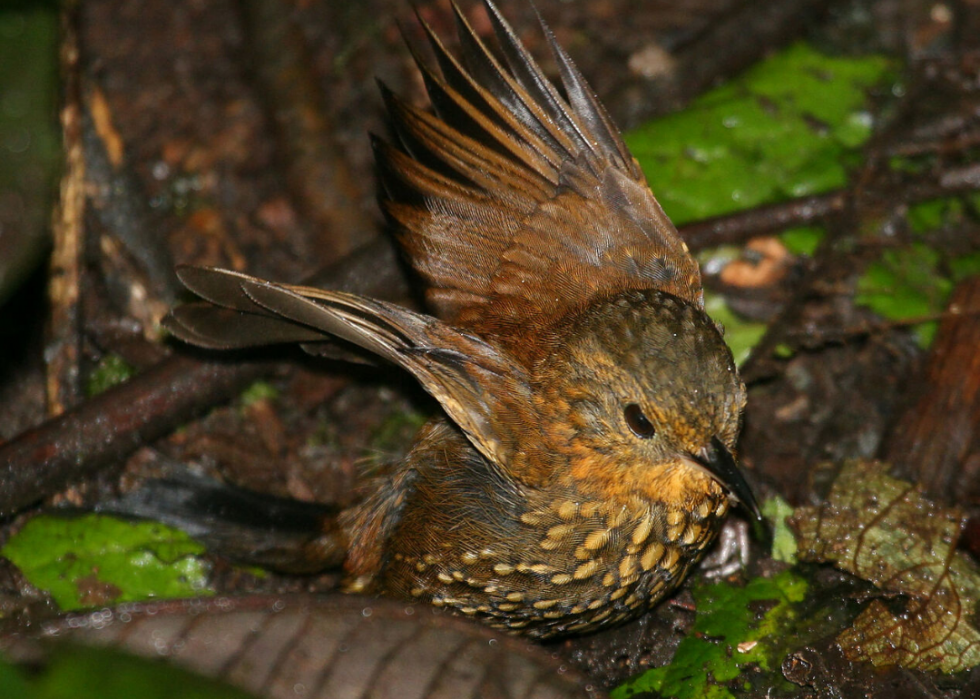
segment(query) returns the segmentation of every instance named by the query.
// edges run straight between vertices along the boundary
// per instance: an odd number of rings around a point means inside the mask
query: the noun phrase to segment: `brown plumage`
[[[387,215],[395,222],[408,258],[427,284],[427,299],[437,316],[497,340],[513,351],[525,346],[522,334],[534,335],[563,318],[569,310],[622,290],[656,288],[701,306],[699,269],[646,184],[645,178],[610,119],[572,63],[545,27],[570,103],[566,103],[537,66],[492,4],[487,6],[510,72],[494,58],[454,6],[464,62],[457,61],[423,22],[442,71],[441,78],[419,61],[435,114],[416,109],[384,89],[385,101],[401,143],[400,148],[375,140]]]
[[[715,536],[732,499],[755,503],[731,456],[745,395],[730,353],[702,306],[699,269],[659,205],[609,117],[549,31],[544,29],[559,67],[565,98],[545,77],[491,2],[486,3],[504,60],[495,59],[456,7],[461,60],[454,57],[424,23],[440,72],[419,61],[434,113],[419,110],[381,88],[399,143],[375,142],[384,208],[412,265],[426,284],[426,299],[438,318],[342,292],[276,284],[225,270],[184,267],[179,272],[186,285],[211,303],[179,307],[167,321],[174,334],[194,344],[218,348],[285,342],[317,343],[338,337],[407,369],[438,400],[446,413],[422,429],[410,454],[367,501],[344,517],[351,544],[346,563],[348,589],[430,602],[538,638],[591,630],[634,616],[673,589]]]

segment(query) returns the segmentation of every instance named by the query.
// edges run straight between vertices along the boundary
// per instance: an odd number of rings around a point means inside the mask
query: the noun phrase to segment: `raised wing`
[[[541,22],[559,69],[565,97],[549,82],[490,0],[486,4],[505,62],[495,59],[454,3],[462,61],[450,54],[428,26],[422,22],[439,64],[438,74],[416,57],[435,113],[419,110],[382,88],[399,143],[394,145],[374,140],[384,192],[383,207],[396,226],[411,264],[427,283],[427,299],[439,316],[510,346],[530,327],[542,328],[599,297],[627,289],[656,288],[701,305],[700,270],[646,184],[644,176],[603,107],[546,26]]]
[[[505,469],[519,440],[507,425],[494,420],[495,415],[526,414],[531,403],[529,380],[523,367],[484,340],[437,319],[388,303],[348,293],[327,291],[310,287],[277,284],[236,272],[215,268],[183,266],[177,268],[178,277],[189,289],[208,301],[209,305],[187,304],[177,307],[164,320],[164,326],[180,339],[199,346],[225,348],[294,341],[311,344],[340,338],[408,370],[440,404],[480,453]]]

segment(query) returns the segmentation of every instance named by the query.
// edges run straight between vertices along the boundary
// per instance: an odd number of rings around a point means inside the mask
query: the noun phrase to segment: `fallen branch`
[[[251,382],[274,371],[280,363],[228,357],[223,361],[202,359],[202,355],[183,354],[169,357],[141,374],[21,434],[0,447],[0,517],[11,515],[95,473],[100,469],[117,463],[141,446],[166,435],[191,418],[235,396]],[[407,289],[390,244],[380,239],[356,251],[311,282],[392,299],[404,299]]]
[[[249,382],[273,369],[275,363],[234,360],[204,361],[186,356],[173,356],[129,381],[115,387],[20,435],[0,448],[0,516],[12,515],[107,465],[116,463],[142,445],[168,434],[180,423],[235,395]]]
[[[970,456],[980,453],[980,355],[980,278],[972,276],[957,286],[941,323],[924,368],[909,392],[910,399],[893,424],[883,444],[881,456],[893,465],[893,475],[920,483],[929,496],[947,502],[965,504],[975,492],[964,480],[964,464]]]

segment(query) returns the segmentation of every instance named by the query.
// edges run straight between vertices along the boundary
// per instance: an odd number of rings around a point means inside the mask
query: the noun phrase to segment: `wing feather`
[[[435,56],[438,73],[414,53],[435,111],[428,114],[382,89],[399,143],[376,146],[385,211],[397,229],[407,256],[427,285],[427,299],[439,316],[506,345],[518,342],[528,328],[544,328],[595,299],[629,289],[656,288],[701,305],[700,270],[650,190],[639,167],[605,109],[543,22],[543,30],[556,62],[565,96],[551,83],[490,0],[484,0],[503,58],[497,59],[454,3],[461,58],[456,58],[423,20],[419,19]]]
[[[491,418],[500,411],[506,414],[527,410],[530,400],[530,384],[524,368],[484,340],[437,319],[388,303],[348,293],[275,283],[219,268],[180,266],[176,273],[187,287],[214,305],[190,304],[176,308],[164,323],[180,338],[200,346],[222,348],[298,340],[307,343],[321,343],[336,337],[377,355],[410,372],[440,404],[484,456],[502,467],[510,461],[518,438]],[[237,337],[221,323],[210,324],[225,313],[234,316],[228,326],[245,334]],[[252,327],[265,331],[257,337],[250,332]],[[497,391],[486,391],[485,386],[496,386]]]

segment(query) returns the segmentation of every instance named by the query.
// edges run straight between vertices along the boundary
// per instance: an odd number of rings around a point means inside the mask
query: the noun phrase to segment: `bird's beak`
[[[753,494],[743,475],[739,469],[730,451],[717,437],[713,437],[709,445],[701,449],[699,453],[690,455],[693,461],[703,468],[719,481],[737,501],[743,504],[759,522],[763,522],[763,517]]]

